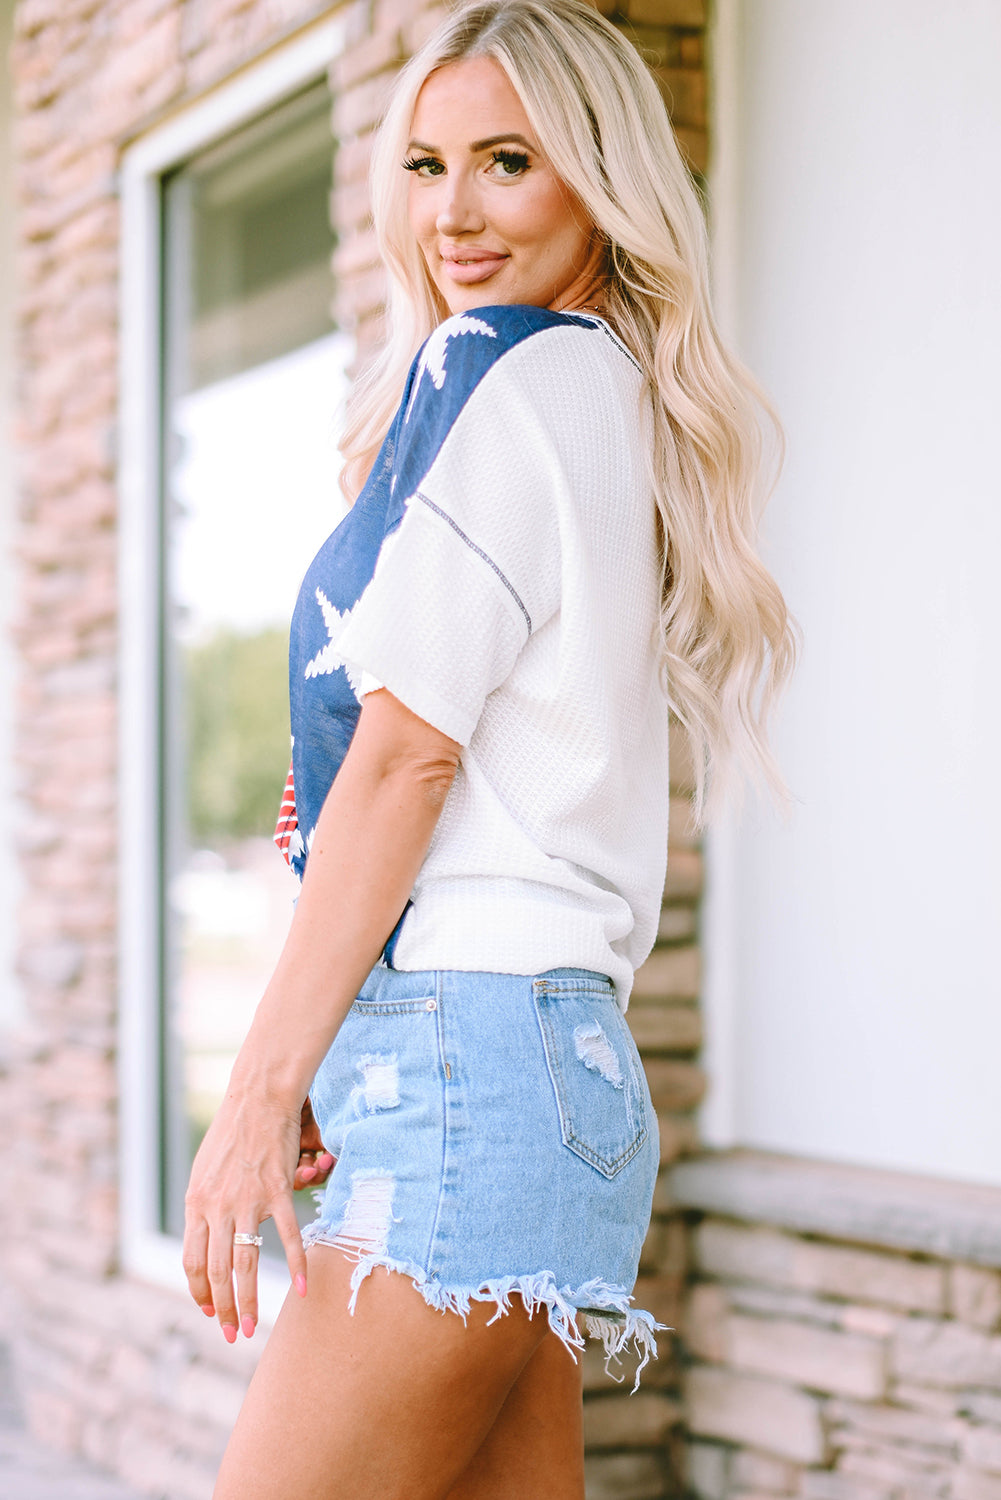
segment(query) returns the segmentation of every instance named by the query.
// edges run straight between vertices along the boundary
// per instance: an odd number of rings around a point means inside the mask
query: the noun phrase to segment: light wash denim
[[[585,970],[556,969],[535,977],[464,971],[397,971],[382,965],[373,970],[318,1071],[309,1096],[325,1146],[338,1158],[304,1242],[334,1245],[357,1262],[351,1280],[351,1311],[363,1280],[377,1265],[407,1274],[431,1306],[467,1315],[471,1301],[494,1301],[499,1316],[517,1293],[531,1314],[545,1307],[550,1325],[569,1349],[584,1347],[577,1313],[613,1358],[632,1341],[643,1365],[656,1353],[656,1324],[650,1313],[630,1307],[642,1243],[648,1226],[659,1157],[657,1124],[641,1062],[608,978]]]

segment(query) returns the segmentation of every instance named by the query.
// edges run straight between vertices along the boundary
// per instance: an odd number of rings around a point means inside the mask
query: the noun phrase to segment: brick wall
[[[84,1452],[153,1494],[198,1500],[210,1494],[212,1474],[256,1355],[252,1344],[228,1349],[185,1300],[122,1275],[118,1262],[116,1015],[116,492],[119,224],[116,174],[122,143],[320,14],[343,9],[349,44],[333,71],[334,128],[341,140],[332,206],[337,227],[338,315],[367,347],[378,336],[382,275],[375,263],[364,189],[371,131],[395,67],[436,22],[442,7],[413,0],[356,0],[339,8],[313,0],[22,0],[16,9],[13,54],[17,215],[16,435],[20,453],[14,633],[20,661],[16,757],[18,849],[26,892],[20,920],[20,969],[29,1014],[0,1079],[0,1197],[9,1207],[1,1249],[4,1326],[14,1346],[30,1422],[47,1441]],[[661,940],[637,985],[633,1022],[660,1112],[664,1158],[669,1162],[695,1147],[691,1113],[704,1085],[694,1060],[698,1044],[696,918],[701,868],[679,783]],[[587,1360],[590,1496],[655,1500],[678,1486],[678,1367],[668,1346],[641,1396],[630,1401]],[[696,168],[706,164],[702,0],[633,0],[613,15],[630,25],[669,89],[679,130]],[[639,1298],[667,1322],[676,1323],[685,1259],[683,1229],[663,1194],[644,1256]]]

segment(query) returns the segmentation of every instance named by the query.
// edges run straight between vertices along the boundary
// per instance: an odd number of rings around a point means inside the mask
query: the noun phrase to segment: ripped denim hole
[[[574,1040],[577,1057],[588,1069],[597,1073],[616,1088],[623,1089],[625,1081],[619,1057],[598,1021],[578,1025],[574,1031]]]
[[[394,1108],[400,1105],[398,1060],[395,1055],[372,1054],[359,1057],[356,1065],[363,1081],[352,1090],[351,1100],[356,1115]]]
[[[390,1228],[393,1221],[392,1206],[396,1180],[391,1172],[358,1172],[353,1173],[351,1194],[345,1206],[340,1225],[334,1234],[325,1238],[325,1242],[335,1246],[357,1260],[386,1254]]]

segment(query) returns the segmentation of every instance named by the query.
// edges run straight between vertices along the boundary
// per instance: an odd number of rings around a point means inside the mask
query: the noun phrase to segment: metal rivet
[[[433,998],[426,1000],[426,1010],[433,1013],[437,1008],[437,1001]]]

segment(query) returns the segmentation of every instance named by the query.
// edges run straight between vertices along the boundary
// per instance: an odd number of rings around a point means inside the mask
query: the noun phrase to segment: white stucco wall
[[[773,395],[787,427],[788,463],[767,520],[767,554],[805,631],[805,654],[776,741],[798,808],[789,825],[757,811],[711,847],[708,964],[709,1065],[715,1082],[705,1119],[712,1140],[1001,1184],[1001,580],[1001,170],[1001,7],[996,0],[840,0],[836,6],[793,0],[720,0],[718,37],[718,269],[724,313],[742,352]]]
[[[0,0],[0,227],[0,810],[0,840],[7,854],[0,861],[0,1029],[18,1015],[17,988],[13,972],[13,939],[16,893],[16,873],[12,865],[15,839],[11,753],[11,729],[14,682],[11,648],[7,633],[13,587],[13,573],[10,553],[13,500],[13,479],[9,429],[12,377],[12,295],[13,259],[12,190],[10,163],[10,86],[7,64],[14,0]]]

